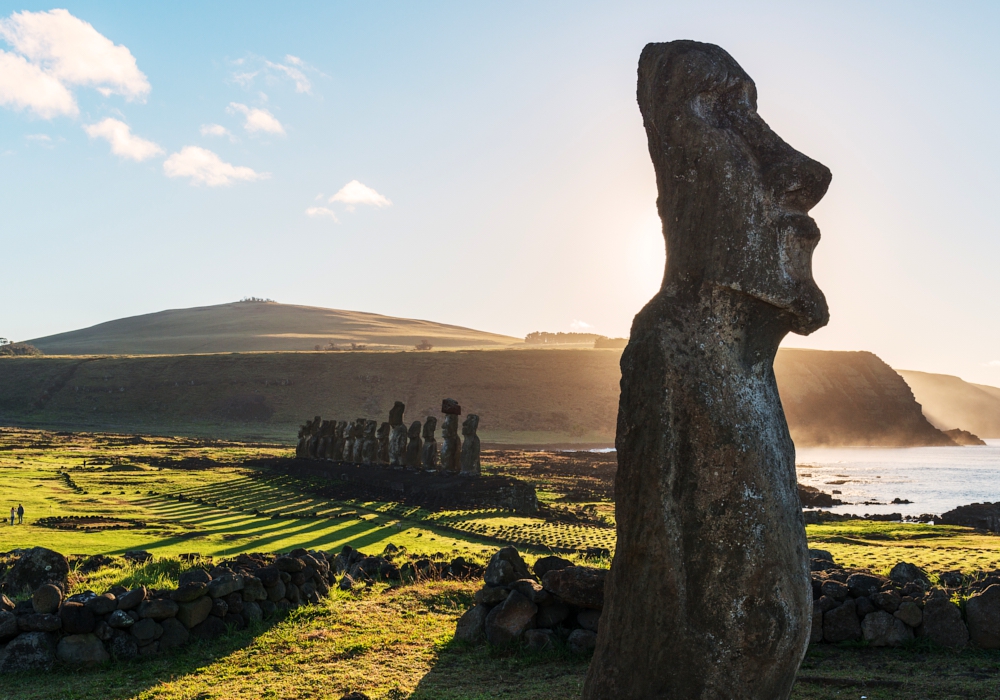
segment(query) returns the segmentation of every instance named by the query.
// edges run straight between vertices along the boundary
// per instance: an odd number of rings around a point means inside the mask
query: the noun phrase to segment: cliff
[[[948,430],[959,428],[983,438],[1000,438],[1000,388],[970,383],[955,376],[904,370],[899,370],[899,374],[906,380],[928,420],[939,429]]]

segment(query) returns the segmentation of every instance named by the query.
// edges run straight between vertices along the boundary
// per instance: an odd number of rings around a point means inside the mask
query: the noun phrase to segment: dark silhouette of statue
[[[812,278],[811,259],[820,231],[807,212],[824,196],[831,179],[830,170],[784,143],[757,114],[755,84],[730,55],[716,45],[677,41],[646,46],[639,61],[638,96],[658,185],[657,204],[668,251],[662,288],[634,319],[630,339],[621,360],[622,379],[616,442],[618,459],[616,486],[617,547],[607,582],[596,650],[583,691],[584,700],[623,698],[674,698],[686,700],[780,700],[788,697],[809,638],[812,601],[805,534],[796,485],[794,452],[771,367],[779,343],[788,332],[808,334],[828,323],[826,299]]]
[[[387,465],[390,463],[389,456],[389,441],[391,429],[389,422],[382,422],[377,431],[377,464]]]
[[[433,416],[428,416],[423,426],[423,439],[424,443],[422,451],[421,465],[424,470],[437,470],[439,465],[438,462],[438,445],[436,441],[435,435],[437,424],[437,418]]]
[[[481,475],[480,450],[480,440],[477,434],[479,422],[479,416],[475,414],[469,414],[463,422],[462,427],[463,440],[460,458],[461,474],[467,476],[477,476]]]
[[[421,456],[423,444],[421,438],[421,421],[414,421],[411,425],[408,431],[408,438],[405,463],[407,467],[419,469],[421,464]]]

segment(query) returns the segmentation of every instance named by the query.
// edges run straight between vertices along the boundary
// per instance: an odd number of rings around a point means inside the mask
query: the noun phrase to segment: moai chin
[[[352,458],[351,461],[356,464],[362,463],[363,459],[363,453],[365,434],[365,429],[366,419],[362,418],[357,418],[354,422],[354,438]]]
[[[424,470],[438,470],[438,445],[435,438],[435,434],[437,425],[437,418],[433,416],[428,416],[423,426],[423,431],[422,435],[424,442],[421,459],[421,465]]]
[[[809,640],[812,605],[806,540],[796,484],[794,452],[771,367],[780,341],[789,331],[806,335],[828,323],[828,308],[811,272],[811,255],[819,239],[819,229],[807,213],[828,190],[830,170],[784,143],[757,114],[755,84],[730,55],[717,46],[688,41],[646,45],[639,60],[638,97],[658,186],[657,204],[668,251],[662,288],[634,319],[629,343],[621,359],[621,389],[616,442],[618,462],[616,485],[617,547],[607,582],[597,645],[584,687],[584,700],[619,698],[678,698],[708,700],[787,700]]]
[[[421,421],[414,421],[411,425],[408,431],[408,439],[406,453],[405,463],[408,468],[419,469],[421,465],[421,456],[423,444],[421,438]]]
[[[376,434],[378,424],[376,420],[366,420],[364,424],[364,437],[361,463],[368,465],[376,464],[378,442]]]
[[[376,460],[378,464],[387,465],[390,463],[389,454],[389,443],[391,428],[389,422],[382,422],[377,431],[377,458]]]
[[[442,442],[440,451],[441,469],[446,472],[458,472],[460,468],[461,440],[458,435],[458,423],[459,417],[456,413],[446,415],[442,424]]]
[[[463,422],[462,429],[463,441],[460,460],[461,468],[461,474],[467,476],[477,476],[481,475],[480,450],[480,439],[477,434],[479,422],[479,416],[475,414],[469,414]]]

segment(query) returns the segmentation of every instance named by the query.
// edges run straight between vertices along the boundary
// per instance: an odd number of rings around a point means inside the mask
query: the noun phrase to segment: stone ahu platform
[[[488,508],[501,508],[525,514],[537,513],[538,505],[535,489],[532,484],[512,478],[493,475],[481,475],[473,478],[456,473],[419,471],[409,468],[294,458],[290,459],[268,460],[267,464],[274,470],[294,477],[327,480],[330,485],[317,488],[317,493],[330,499],[351,499],[400,502],[433,510]]]

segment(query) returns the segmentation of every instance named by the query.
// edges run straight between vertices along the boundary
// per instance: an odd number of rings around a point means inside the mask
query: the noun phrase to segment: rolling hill
[[[424,340],[438,348],[501,347],[523,342],[517,338],[428,321],[398,318],[369,313],[265,302],[237,302],[228,304],[164,311],[110,321],[87,328],[26,341],[48,355],[174,355],[204,353],[239,352],[294,351],[314,350],[316,346],[360,344],[373,349],[410,349]]]
[[[898,370],[899,374],[906,380],[923,409],[924,414],[932,424],[943,430],[958,428],[970,431],[982,438],[1000,438],[1000,388],[970,383],[955,376],[904,370]]]

